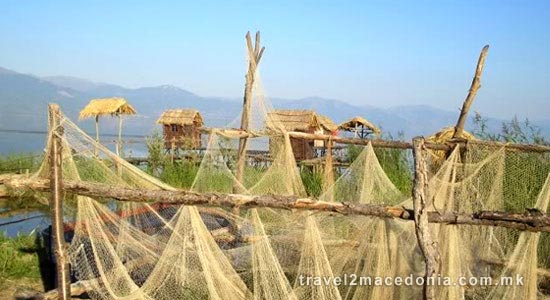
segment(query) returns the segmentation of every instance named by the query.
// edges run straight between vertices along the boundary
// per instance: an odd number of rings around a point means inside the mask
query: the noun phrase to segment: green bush
[[[146,144],[148,152],[148,172],[155,176],[160,176],[162,171],[162,167],[169,162],[169,160],[165,153],[164,136],[158,131],[154,131],[151,135],[146,138]]]

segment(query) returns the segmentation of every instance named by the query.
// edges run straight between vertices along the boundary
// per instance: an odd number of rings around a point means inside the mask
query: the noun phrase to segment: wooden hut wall
[[[179,148],[201,148],[201,131],[194,125],[183,125],[171,124],[169,125],[165,125],[163,126],[165,145],[165,149],[171,149],[172,147]]]

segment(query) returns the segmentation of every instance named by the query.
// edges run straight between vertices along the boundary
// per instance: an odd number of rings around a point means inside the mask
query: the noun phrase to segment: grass
[[[31,173],[35,171],[39,168],[42,158],[42,156],[37,154],[29,153],[19,153],[17,154],[12,154],[4,155],[0,156],[0,174],[11,173],[23,173],[27,172]]]
[[[185,161],[177,161],[172,163],[170,162],[165,164],[161,170],[159,178],[164,182],[176,187],[189,189],[191,187],[196,176],[199,168],[195,162]]]
[[[165,152],[163,136],[159,132],[155,132],[147,138],[147,146],[149,155],[147,171],[152,175],[175,187],[187,189],[191,188],[199,170],[200,164],[199,158],[195,156],[182,160],[171,161],[170,157]],[[376,149],[376,153],[385,172],[400,191],[407,195],[411,193],[412,183],[411,167],[407,160],[406,151],[395,149]],[[199,189],[212,191],[231,192],[233,184],[231,175],[227,173],[228,169],[233,169],[235,156],[229,148],[225,148],[229,143],[222,139],[219,146],[222,151],[222,155],[227,158],[227,169],[222,168],[206,170],[209,178],[207,182],[201,182]],[[300,175],[308,196],[317,197],[322,193],[323,173],[315,168],[300,168]],[[266,170],[266,168],[246,167],[244,177],[244,185],[248,188],[254,185]],[[349,145],[347,149],[346,160],[351,163],[356,159],[363,149],[363,146]]]
[[[322,192],[323,178],[323,173],[320,171],[316,171],[311,168],[301,168],[300,175],[305,188],[306,192],[309,196],[315,197],[319,197]]]
[[[397,188],[405,195],[411,195],[412,189],[413,174],[412,173],[413,167],[408,159],[408,150],[397,149],[377,148],[375,152],[381,166],[388,177]]]
[[[19,235],[13,238],[7,238],[4,232],[0,232],[0,287],[1,287],[11,280],[17,280],[25,278],[29,278],[39,280],[41,277],[39,266],[38,247],[37,249],[35,234],[25,235]]]
[[[374,150],[377,157],[382,168],[388,177],[397,188],[405,195],[410,195],[412,191],[412,173],[413,167],[408,158],[409,150],[382,148],[375,148]],[[346,159],[348,163],[353,163],[363,150],[365,146],[353,145],[348,145],[346,148]]]

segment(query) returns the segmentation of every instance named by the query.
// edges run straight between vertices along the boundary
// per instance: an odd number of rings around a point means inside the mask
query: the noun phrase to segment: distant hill
[[[159,126],[154,123],[161,112],[168,108],[191,107],[198,109],[203,115],[208,126],[222,126],[240,117],[242,103],[240,99],[217,97],[203,97],[186,90],[170,85],[132,89],[106,83],[99,83],[77,78],[64,76],[46,77],[42,78],[0,68],[0,129],[46,130],[46,111],[48,102],[57,102],[68,116],[76,121],[80,110],[91,98],[119,96],[127,98],[138,111],[138,116],[127,118],[124,124],[126,134],[147,134]],[[289,99],[271,98],[274,108],[312,109],[331,118],[337,123],[358,115],[363,116],[379,126],[386,132],[395,136],[399,131],[404,132],[406,138],[418,135],[428,135],[446,126],[454,125],[459,112],[451,112],[421,105],[410,105],[384,109],[371,106],[359,106],[350,104],[340,100],[317,97],[310,97],[302,99]],[[0,152],[21,151],[35,151],[43,148],[43,140],[14,133],[0,133]],[[109,118],[103,118],[99,127],[102,133],[115,133],[116,121]],[[546,136],[550,136],[550,119],[532,122],[541,127]],[[93,128],[93,121],[83,121],[78,124],[91,132]],[[489,118],[489,125],[496,129],[500,127],[501,120]]]

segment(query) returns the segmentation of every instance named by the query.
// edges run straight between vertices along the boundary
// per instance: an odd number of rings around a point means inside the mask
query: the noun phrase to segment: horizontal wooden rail
[[[448,151],[458,144],[463,145],[473,145],[493,147],[504,147],[509,150],[515,151],[532,152],[536,152],[541,153],[550,152],[550,146],[546,145],[521,144],[507,143],[495,141],[469,140],[461,139],[452,139],[444,143],[425,142],[425,149]],[[288,132],[290,137],[301,139],[316,140],[323,140],[328,141],[330,138],[334,143],[345,144],[366,145],[370,142],[375,147],[401,149],[412,149],[412,143],[401,141],[378,139],[368,139],[350,138],[320,134],[316,134],[300,132]],[[248,137],[253,138],[274,135],[274,133],[260,132],[252,132],[236,129],[232,129],[202,128],[202,132],[209,133],[215,132],[226,137],[237,138]]]
[[[259,195],[226,194],[214,193],[198,193],[186,191],[170,191],[115,187],[111,185],[78,181],[64,181],[65,192],[97,198],[109,198],[121,201],[144,202],[155,202],[171,204],[224,207],[229,208],[240,208],[244,209],[261,207],[290,210],[305,210],[331,212],[346,215],[359,215],[383,218],[392,218],[410,221],[414,221],[412,209],[399,206],[330,202],[319,201],[309,198],[302,198],[294,196]],[[534,232],[550,232],[550,215],[533,210],[529,210],[524,213],[516,213],[493,211],[482,211],[470,214],[446,213],[440,213],[432,211],[428,213],[428,219],[430,223],[465,225],[495,226]],[[49,181],[44,179],[38,180],[31,180],[18,177],[11,180],[5,180],[4,184],[15,189],[26,189],[41,192],[49,191]]]
[[[493,147],[504,147],[508,150],[527,152],[537,152],[541,153],[550,152],[550,146],[545,145],[523,144],[505,143],[494,141],[471,140],[459,139],[452,139],[443,143],[439,143],[425,142],[425,148],[433,150],[441,150],[446,151],[451,150],[456,144],[465,145],[471,145]],[[314,134],[299,132],[289,132],[290,137],[315,140],[327,140],[332,139],[334,143],[365,145],[371,142],[374,147],[406,149],[412,149],[412,143],[407,142],[378,139],[369,139],[347,138],[342,137],[318,134]]]

